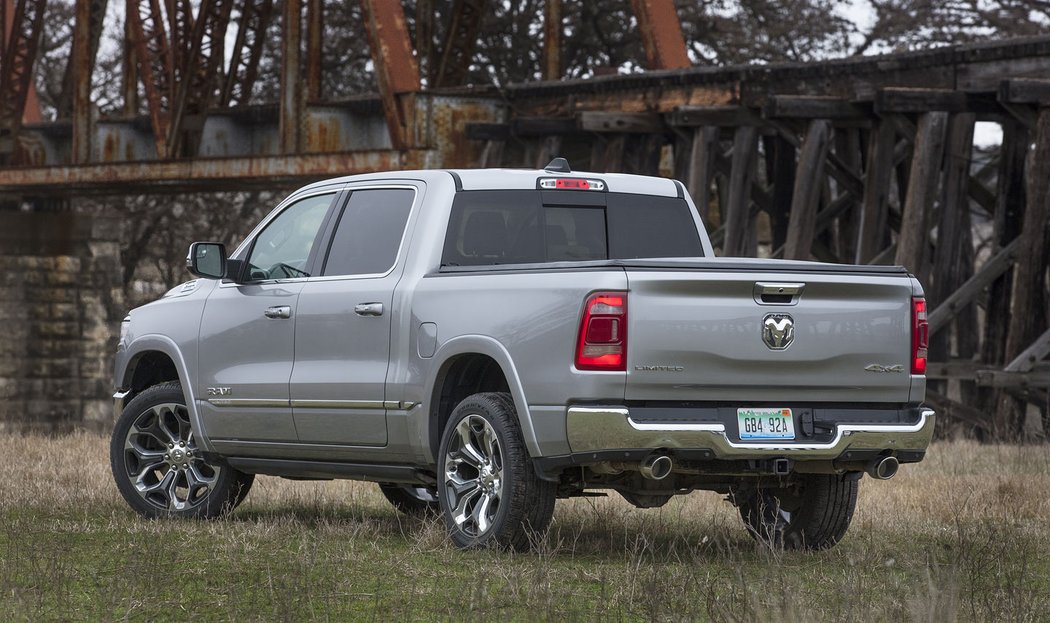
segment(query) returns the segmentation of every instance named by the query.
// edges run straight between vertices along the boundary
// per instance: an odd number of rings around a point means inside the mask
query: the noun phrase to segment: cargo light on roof
[[[544,189],[592,190],[602,191],[605,190],[605,183],[599,180],[572,178],[541,178],[539,181],[539,188]]]

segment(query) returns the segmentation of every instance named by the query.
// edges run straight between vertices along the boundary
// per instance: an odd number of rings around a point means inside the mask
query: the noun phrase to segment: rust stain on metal
[[[167,139],[170,120],[171,98],[170,80],[173,72],[173,62],[158,0],[139,0],[138,4],[130,1],[127,8],[127,18],[130,25],[131,45],[148,106],[158,158],[167,157]]]
[[[414,100],[411,95],[421,90],[418,64],[413,54],[401,3],[384,0],[362,0],[364,19],[374,65],[376,77],[392,142],[395,148],[406,149],[413,146]]]
[[[201,158],[190,160],[155,162],[134,162],[8,169],[0,181],[0,193],[26,193],[44,195],[67,194],[71,191],[96,194],[126,194],[130,192],[185,192],[214,186],[215,181],[222,181],[224,190],[265,186],[295,186],[310,180],[403,168],[404,161],[422,161],[423,155],[417,150],[402,153],[391,150],[371,150],[328,154],[234,158]]]
[[[673,0],[631,0],[645,51],[649,68],[654,69],[679,69],[691,67],[686,49],[680,21],[676,12]]]
[[[22,124],[32,83],[33,67],[42,30],[46,0],[17,0],[12,12],[9,3],[5,11],[5,21],[11,21],[0,58],[0,155],[5,154],[11,155],[16,149],[16,139]]]

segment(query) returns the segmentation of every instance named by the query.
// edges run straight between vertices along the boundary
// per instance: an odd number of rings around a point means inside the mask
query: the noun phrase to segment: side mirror
[[[227,267],[227,258],[224,244],[213,242],[194,242],[190,246],[186,262],[188,271],[198,277],[213,279],[220,279],[226,277]]]

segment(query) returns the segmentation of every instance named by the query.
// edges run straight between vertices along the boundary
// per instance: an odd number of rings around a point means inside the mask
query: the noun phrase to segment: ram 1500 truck
[[[839,541],[849,527],[861,477],[891,478],[900,464],[921,461],[931,438],[935,414],[924,406],[927,324],[921,284],[903,268],[717,257],[684,185],[666,178],[575,172],[560,158],[543,170],[428,170],[359,175],[310,184],[283,200],[228,257],[221,243],[193,243],[187,265],[196,278],[130,313],[123,323],[115,364],[116,414],[110,457],[117,486],[131,507],[147,516],[216,516],[238,506],[258,473],[300,479],[350,478],[377,482],[390,502],[406,513],[440,512],[456,545],[523,548],[549,525],[556,499],[613,489],[637,507],[660,507],[673,496],[700,489],[726,494],[755,538],[783,547],[827,548]]]

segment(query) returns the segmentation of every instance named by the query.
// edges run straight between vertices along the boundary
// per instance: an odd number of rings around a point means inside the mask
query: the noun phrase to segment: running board
[[[347,479],[373,481],[377,482],[433,485],[437,482],[433,476],[413,467],[382,464],[342,463],[242,457],[228,457],[224,460],[235,469],[247,473],[296,478],[317,479]]]

